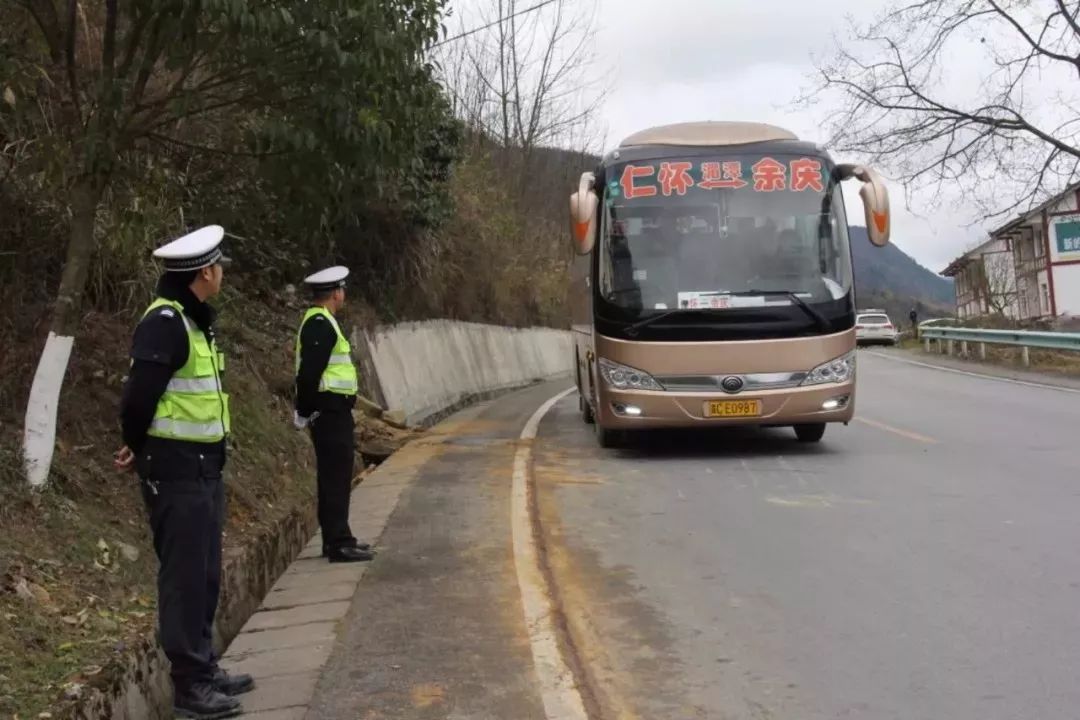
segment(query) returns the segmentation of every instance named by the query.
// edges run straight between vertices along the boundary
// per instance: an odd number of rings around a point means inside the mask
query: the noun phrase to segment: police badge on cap
[[[343,266],[334,266],[315,273],[307,277],[304,281],[311,291],[316,292],[323,292],[330,291],[345,287],[346,284],[345,279],[349,274],[349,270]]]
[[[228,264],[231,260],[222,254],[220,245],[225,231],[220,225],[210,225],[183,236],[155,250],[153,255],[164,261],[165,270],[169,272],[179,272],[197,270],[217,264]]]

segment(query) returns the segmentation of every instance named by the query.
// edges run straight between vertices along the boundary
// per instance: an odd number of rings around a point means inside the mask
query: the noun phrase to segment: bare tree
[[[842,151],[861,155],[891,171],[908,189],[952,185],[978,203],[986,216],[997,217],[1028,207],[1076,180],[1080,169],[1080,38],[1080,3],[1075,0],[921,0],[896,7],[868,26],[852,26],[854,41],[846,41],[835,57],[818,67],[821,83],[810,99],[839,93],[842,105],[829,119],[832,145]]]
[[[1007,250],[987,251],[979,256],[973,275],[973,292],[977,302],[992,314],[1004,316],[1017,313],[1017,289],[1015,269],[1011,252]]]
[[[544,146],[584,149],[597,145],[596,113],[606,93],[605,74],[597,71],[594,44],[596,3],[577,0],[557,0],[531,5],[515,0],[488,0],[478,14],[479,32],[464,32],[441,47],[442,77],[455,103],[455,110],[475,132],[500,145],[503,166],[525,184],[537,149]]]

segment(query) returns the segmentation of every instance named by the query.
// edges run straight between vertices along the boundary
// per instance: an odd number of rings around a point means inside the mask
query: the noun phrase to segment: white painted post
[[[50,332],[35,373],[26,410],[23,449],[25,472],[30,485],[35,488],[43,486],[48,479],[54,452],[58,406],[64,378],[73,346],[74,338],[56,335]]]
[[[961,344],[961,353],[962,357],[967,358],[969,357],[968,341],[964,340]]]
[[[986,360],[986,342],[979,342],[979,351],[980,359],[984,361]]]
[[[947,348],[947,353],[950,357],[954,355],[954,347],[955,341],[949,338]]]
[[[1030,350],[1028,346],[1023,346],[1021,350],[1021,360],[1024,367],[1030,367]]]
[[[931,350],[931,341],[929,338],[925,338],[927,339],[924,339],[924,351],[928,354]]]

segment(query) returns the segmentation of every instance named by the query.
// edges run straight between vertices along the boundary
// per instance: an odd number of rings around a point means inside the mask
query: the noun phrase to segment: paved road
[[[1074,718],[1080,705],[1080,396],[926,369],[861,353],[857,423],[830,429],[820,447],[799,446],[786,429],[700,437],[660,436],[636,452],[598,451],[569,397],[543,423],[536,471],[545,492],[545,512],[567,562],[563,582],[598,640],[589,647],[611,700],[641,718],[939,719]]]
[[[1075,718],[1080,699],[1080,395],[937,371],[861,353],[857,423],[829,430],[820,446],[799,445],[789,430],[736,431],[702,436],[656,434],[634,450],[601,451],[577,415],[574,395],[558,402],[541,424],[533,459],[546,556],[581,659],[605,717],[677,720],[682,718],[814,720],[820,718],[972,720]],[[531,412],[565,383],[520,392],[474,411],[442,444],[405,492],[382,539],[380,557],[364,577],[308,717],[543,719],[520,603],[510,535],[510,481],[515,439]]]

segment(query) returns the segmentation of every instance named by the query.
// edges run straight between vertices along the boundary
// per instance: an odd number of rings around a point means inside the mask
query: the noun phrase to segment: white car
[[[856,319],[856,340],[858,344],[865,344],[878,343],[894,345],[898,342],[899,332],[885,312],[881,310],[866,310],[858,313]]]

